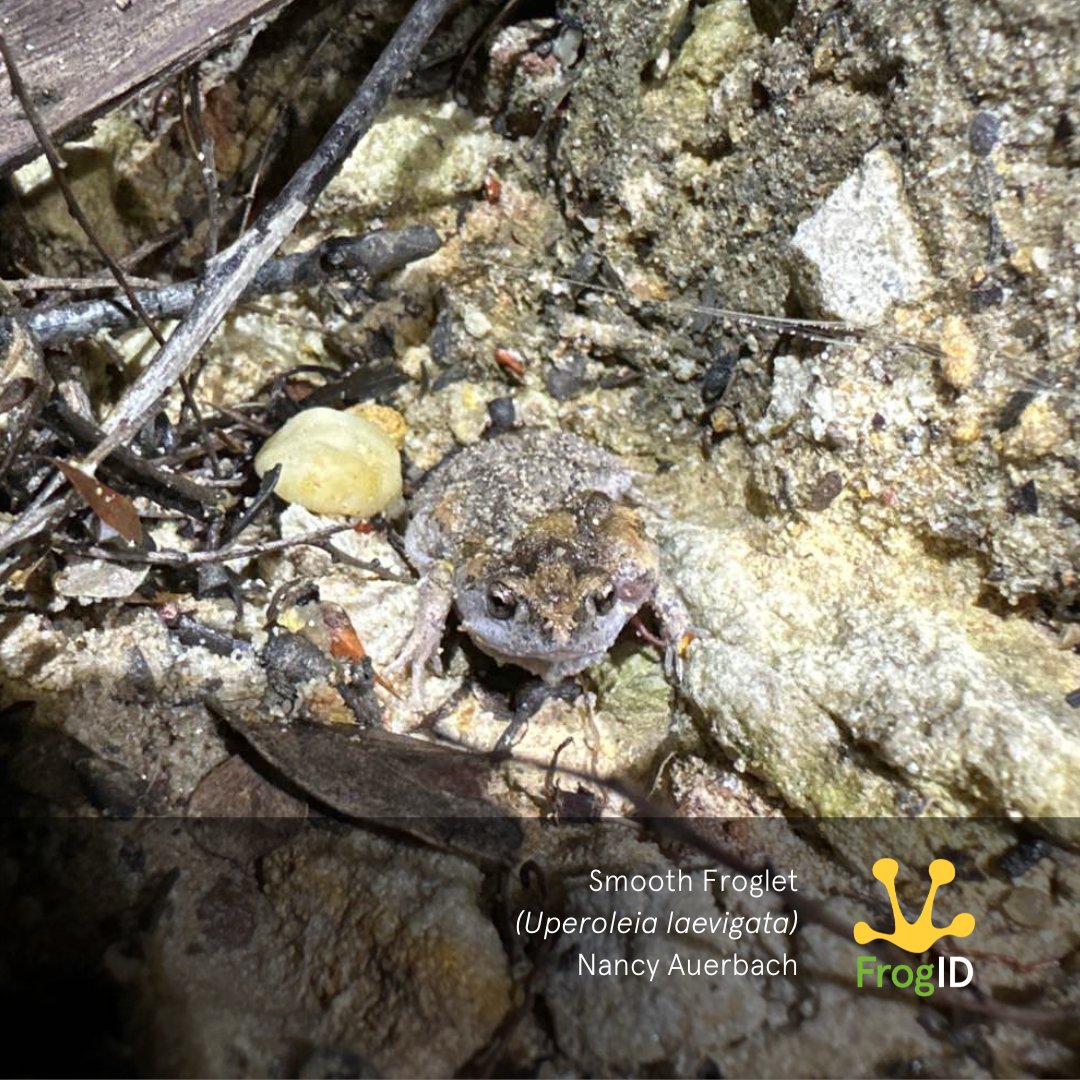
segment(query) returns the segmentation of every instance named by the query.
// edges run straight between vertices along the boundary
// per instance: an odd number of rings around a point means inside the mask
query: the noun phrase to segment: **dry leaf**
[[[499,766],[484,756],[373,728],[294,721],[286,726],[245,716],[243,711],[216,701],[208,701],[211,711],[247,741],[261,759],[315,800],[350,818],[375,823],[408,834],[438,848],[505,865],[514,863],[523,840],[522,827],[490,795]]]
[[[319,606],[323,622],[330,635],[330,655],[335,658],[362,661],[367,655],[347,613],[339,605],[324,603]]]
[[[53,463],[65,476],[79,495],[99,518],[131,543],[138,544],[142,542],[143,532],[140,519],[130,499],[75,466],[58,459],[52,459]]]

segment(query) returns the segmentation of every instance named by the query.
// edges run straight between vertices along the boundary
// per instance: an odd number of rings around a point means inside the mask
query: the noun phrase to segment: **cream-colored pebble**
[[[255,470],[260,477],[280,462],[282,470],[275,492],[287,501],[298,504],[315,513],[370,517],[387,509],[401,498],[402,485],[400,456],[390,437],[376,425],[359,417],[327,408],[310,408],[291,418],[265,443],[255,459]]]

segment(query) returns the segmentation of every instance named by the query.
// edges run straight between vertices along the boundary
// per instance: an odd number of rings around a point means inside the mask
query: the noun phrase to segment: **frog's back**
[[[540,517],[565,505],[575,495],[583,491],[599,491],[616,500],[632,486],[633,476],[624,461],[576,435],[542,429],[527,429],[498,437],[463,450],[433,471],[414,500],[412,517],[406,536],[406,551],[421,571],[433,560],[459,557],[468,552],[484,548],[494,554],[509,549],[525,527]]]

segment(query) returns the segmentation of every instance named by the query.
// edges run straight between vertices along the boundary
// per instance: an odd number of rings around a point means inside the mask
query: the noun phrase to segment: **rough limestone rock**
[[[839,185],[819,209],[799,225],[792,240],[797,281],[806,307],[816,314],[864,325],[878,324],[891,304],[914,302],[929,282],[930,270],[903,193],[901,170],[887,151],[879,148],[867,155],[856,172]]]

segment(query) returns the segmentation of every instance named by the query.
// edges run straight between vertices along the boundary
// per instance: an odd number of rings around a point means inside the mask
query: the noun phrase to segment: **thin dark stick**
[[[187,233],[186,227],[181,224],[172,227],[157,236],[147,239],[121,260],[121,264],[126,270],[138,265],[148,257],[167,245],[182,239]]]
[[[282,464],[278,463],[263,476],[258,490],[248,506],[241,511],[235,521],[229,524],[225,540],[218,548],[225,549],[234,545],[242,532],[254,519],[261,509],[271,497],[282,472]]]
[[[187,411],[191,414],[198,432],[200,444],[210,464],[212,474],[216,480],[221,477],[221,469],[219,459],[201,410],[195,398],[191,381],[188,376],[180,379],[180,386]]]
[[[229,406],[220,405],[215,409],[219,416],[225,417],[244,429],[264,438],[268,438],[274,433],[274,429],[269,425],[261,423],[251,417],[244,415],[238,408]]]
[[[239,228],[240,235],[245,232],[250,218],[258,188],[269,157],[275,142],[275,137],[288,107],[295,101],[304,80],[318,54],[335,32],[331,29],[326,32],[313,48],[297,73],[279,105],[273,123],[263,142],[250,185],[244,197],[244,207]]]
[[[334,535],[351,530],[355,523],[338,524],[293,537],[257,543],[243,548],[226,545],[222,549],[192,552],[128,550],[111,549],[96,546],[76,551],[77,554],[112,562],[184,567],[251,558],[301,545],[319,545]]]
[[[121,267],[97,235],[92,225],[76,199],[65,175],[66,166],[60,156],[22,79],[13,55],[2,33],[0,33],[0,53],[8,73],[13,95],[18,99],[48,161],[54,178],[61,191],[69,212],[76,221],[108,266],[132,307],[160,345],[164,345],[165,339],[136,296]]]
[[[178,102],[178,114],[181,122],[181,126],[187,145],[192,157],[197,159],[198,153],[198,147],[191,127],[189,114],[186,101],[184,82],[182,75],[176,79],[176,90]]]
[[[459,65],[453,83],[453,88],[456,94],[460,83],[473,58],[484,43],[503,23],[519,4],[521,0],[506,0],[502,7],[489,20],[484,23],[472,41]]]
[[[203,124],[198,68],[191,68],[188,78],[189,86],[191,123],[196,143],[196,156],[199,163],[207,196],[208,235],[206,249],[207,258],[211,258],[217,253],[220,234],[220,197],[216,165],[215,146]]]
[[[318,547],[327,552],[335,560],[370,574],[374,579],[395,582],[403,584],[414,584],[416,579],[412,576],[391,571],[385,567],[377,560],[362,560],[336,547],[327,540],[313,545]]]
[[[361,269],[373,277],[390,272],[437,251],[441,241],[430,226],[416,226],[396,231],[376,231],[361,237],[334,238],[309,251],[272,260],[261,268],[242,295],[242,299],[319,285],[348,270]],[[120,298],[74,302],[24,316],[26,325],[43,345],[58,345],[87,338],[102,330],[123,330],[135,325],[139,317]],[[145,309],[159,320],[180,317],[190,309],[202,285],[200,279],[138,291],[138,296]],[[0,318],[0,333],[4,333],[6,320]]]

